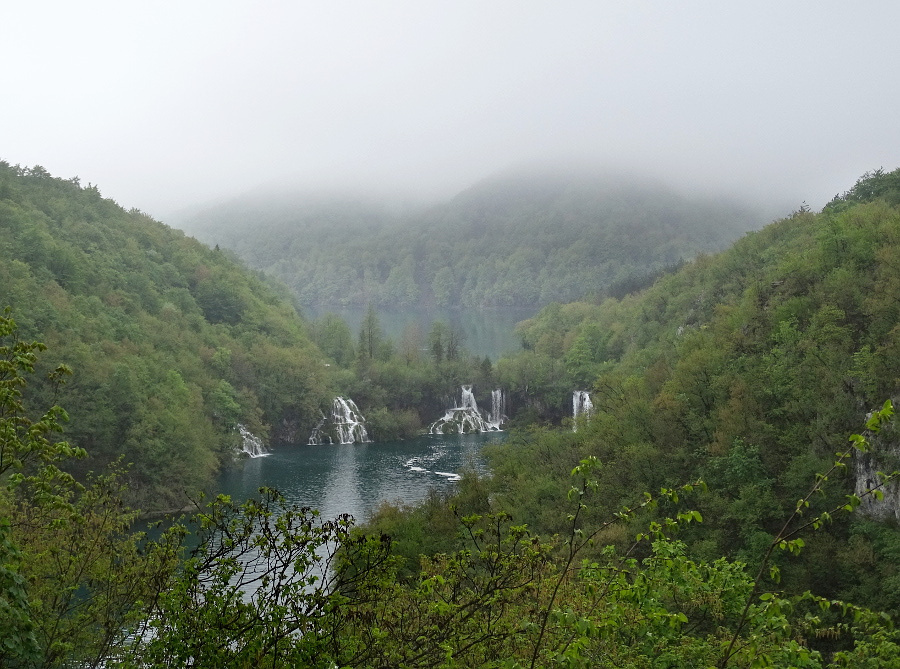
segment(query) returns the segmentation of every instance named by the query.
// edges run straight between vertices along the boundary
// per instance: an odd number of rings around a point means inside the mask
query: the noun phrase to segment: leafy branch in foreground
[[[329,666],[324,662],[342,625],[341,616],[357,602],[366,600],[388,564],[387,541],[366,537],[352,537],[353,518],[344,514],[333,520],[320,520],[318,511],[290,504],[275,490],[261,487],[259,499],[251,499],[239,505],[226,496],[219,496],[193,516],[196,545],[169,589],[162,594],[149,622],[152,632],[141,635],[122,661],[124,666],[144,666],[148,662],[165,666],[228,667]]]
[[[192,528],[197,546],[179,563],[188,528],[177,524],[158,542],[147,542],[129,529],[136,515],[122,506],[116,471],[81,487],[54,466],[52,430],[43,431],[38,442],[50,447],[49,458],[34,457],[32,470],[9,469],[8,485],[0,489],[0,662],[9,667],[63,666],[318,667],[635,667],[899,666],[900,638],[886,615],[807,592],[791,598],[762,588],[776,549],[797,553],[803,548],[800,532],[819,527],[838,511],[852,511],[866,495],[878,495],[888,476],[875,488],[809,520],[800,520],[826,482],[851,456],[845,452],[815,483],[774,538],[754,579],[739,561],[696,559],[674,535],[679,526],[704,520],[697,511],[684,508],[684,496],[704,488],[700,482],[643,496],[641,502],[588,527],[590,498],[601,491],[595,479],[600,462],[587,457],[574,469],[566,536],[543,539],[505,514],[476,513],[457,518],[463,541],[455,551],[423,558],[419,576],[400,583],[389,537],[354,534],[352,517],[322,520],[315,511],[291,505],[275,491],[261,488],[260,498],[239,505],[222,496],[197,511]],[[624,550],[602,545],[605,531],[618,522],[636,523],[656,505],[665,511]],[[24,407],[20,393],[5,392],[2,438],[22,440],[28,433],[13,430]],[[23,349],[21,362],[5,348],[8,387],[19,392],[35,351]],[[868,430],[877,432],[894,411],[889,402],[867,422]],[[850,439],[858,450],[868,445],[864,436]],[[22,448],[22,443],[4,443],[8,453]],[[833,642],[827,653],[818,641],[822,636]]]
[[[23,392],[44,344],[21,342],[16,335],[16,324],[7,311],[0,318],[0,554],[0,666],[9,667],[103,666],[107,656],[124,641],[129,628],[144,619],[155,595],[165,587],[179,553],[179,546],[164,537],[160,542],[144,544],[144,534],[131,530],[138,514],[122,505],[122,471],[119,467],[82,485],[57,467],[70,458],[84,455],[84,451],[54,438],[67,414],[55,405],[35,420],[29,417]],[[58,383],[70,372],[63,366],[51,373],[51,382]]]
[[[852,512],[859,506],[862,497],[871,495],[879,499],[883,497],[881,489],[891,480],[898,476],[897,471],[890,475],[880,474],[879,484],[865,491],[862,496],[848,495],[846,503],[842,503],[834,508],[792,528],[793,523],[810,507],[810,501],[815,495],[823,494],[823,488],[832,474],[845,469],[854,449],[861,453],[869,451],[868,441],[864,435],[852,434],[849,439],[853,449],[837,453],[837,458],[827,472],[816,475],[814,484],[807,494],[796,503],[794,510],[767,548],[764,554],[751,591],[747,599],[738,624],[718,664],[720,668],[728,667],[732,658],[741,650],[738,642],[750,617],[751,609],[757,600],[767,571],[770,578],[777,582],[780,577],[778,567],[770,562],[775,549],[785,550],[796,555],[803,549],[805,542],[797,535],[809,528],[816,530],[831,519],[832,515],[840,511]],[[872,412],[868,418],[865,427],[870,433],[878,433],[884,423],[894,416],[892,401],[887,399],[881,409]],[[851,607],[859,618],[863,609],[840,602],[817,598],[806,592],[800,599],[814,599],[825,610],[832,606],[839,606],[846,613]],[[772,593],[764,593],[758,598],[764,602],[773,600]]]
[[[22,469],[34,462],[48,464],[75,457],[84,457],[84,449],[74,448],[64,441],[53,441],[52,436],[61,432],[61,423],[69,419],[67,413],[59,406],[50,407],[37,421],[28,417],[23,398],[22,389],[26,384],[27,375],[34,373],[38,354],[47,349],[43,343],[20,341],[16,335],[17,325],[10,315],[10,309],[6,308],[0,319],[0,399],[0,477],[12,471],[11,483],[22,481]],[[48,375],[51,382],[57,385],[72,372],[68,367],[61,365]]]

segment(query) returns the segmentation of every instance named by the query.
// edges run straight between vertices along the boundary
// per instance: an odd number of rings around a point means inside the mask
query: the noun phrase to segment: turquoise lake
[[[358,522],[364,522],[383,501],[415,504],[425,499],[430,490],[449,490],[465,468],[485,471],[481,451],[485,444],[504,442],[506,433],[491,432],[471,435],[425,435],[412,440],[363,444],[323,445],[293,445],[276,447],[265,457],[249,458],[228,469],[220,478],[218,492],[231,495],[235,500],[243,500],[256,495],[258,488],[264,486],[276,488],[292,503],[319,509],[323,517],[328,518],[345,513],[353,515]]]

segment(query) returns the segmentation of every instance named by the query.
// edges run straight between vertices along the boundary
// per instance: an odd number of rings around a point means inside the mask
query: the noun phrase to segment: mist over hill
[[[232,249],[251,266],[271,274],[290,286],[302,305],[466,307],[535,307],[603,294],[618,283],[628,282],[707,252],[719,250],[744,233],[767,222],[761,211],[727,198],[718,199],[683,196],[656,182],[587,171],[530,170],[504,173],[482,181],[446,201],[426,207],[405,206],[371,196],[349,196],[332,193],[240,197],[174,221],[208,243]]]

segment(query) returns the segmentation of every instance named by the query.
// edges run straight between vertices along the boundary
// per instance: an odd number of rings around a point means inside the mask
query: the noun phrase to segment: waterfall
[[[593,412],[593,406],[588,391],[581,391],[577,390],[573,392],[573,431],[577,431],[577,425],[580,417],[589,418]]]
[[[323,430],[327,419],[323,412],[321,414],[321,418],[319,422],[313,430],[308,441],[308,445],[319,445],[324,444],[326,439],[328,444],[333,444],[333,441],[330,435]]]
[[[308,441],[310,445],[332,444],[337,443],[341,444],[364,443],[370,442],[365,425],[365,419],[352,399],[339,397],[333,399],[331,415],[327,418],[323,413],[322,418],[313,431]]]
[[[493,391],[492,396],[492,414],[486,421],[477,405],[471,385],[464,385],[461,389],[461,399],[459,405],[448,409],[443,417],[433,423],[429,428],[429,434],[450,434],[454,433],[463,434],[494,431],[499,431],[502,420],[502,391]]]
[[[265,448],[260,438],[252,434],[243,424],[238,424],[237,428],[242,439],[242,452],[252,458],[264,457],[270,454]]]
[[[460,408],[470,408],[476,412],[479,412],[471,385],[463,385],[461,391],[461,399]]]
[[[352,399],[345,399],[341,397],[336,397],[333,402],[332,409],[332,419],[338,439],[340,444],[365,443],[370,442],[365,426],[365,420],[355,403]]]
[[[489,416],[488,422],[492,429],[497,430],[501,430],[501,425],[506,420],[505,411],[505,397],[501,389],[492,390],[492,405],[491,412]]]

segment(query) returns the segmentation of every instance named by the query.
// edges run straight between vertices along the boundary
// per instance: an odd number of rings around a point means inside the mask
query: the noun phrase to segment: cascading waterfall
[[[333,402],[332,409],[332,419],[338,438],[339,443],[343,444],[360,443],[366,443],[370,441],[366,430],[364,418],[353,400],[336,397]]]
[[[461,389],[461,399],[460,408],[470,408],[476,412],[478,412],[478,408],[471,385],[463,385]]]
[[[364,443],[370,442],[365,425],[365,419],[352,399],[339,397],[333,399],[331,416],[326,418],[323,414],[322,419],[313,431],[308,441],[310,445],[332,444],[337,443],[341,444]]]
[[[320,445],[326,443],[325,440],[330,444],[334,444],[330,435],[326,433],[324,427],[327,419],[323,412],[321,415],[321,419],[314,429],[308,441],[308,445]]]
[[[588,391],[577,390],[573,392],[573,431],[577,431],[577,425],[580,417],[589,418],[593,412],[593,405]]]
[[[490,415],[488,421],[492,429],[499,431],[503,422],[506,420],[505,411],[506,410],[505,403],[506,405],[505,397],[501,389],[492,390],[492,406]]]
[[[450,434],[454,433],[463,434],[494,431],[499,431],[503,420],[502,411],[502,391],[493,391],[492,396],[492,412],[489,420],[485,420],[477,405],[471,385],[463,385],[461,391],[461,400],[459,406],[448,409],[443,417],[430,425],[429,434]]]
[[[264,457],[270,454],[265,448],[260,438],[253,434],[242,424],[238,424],[237,428],[242,440],[242,452],[252,458]]]

